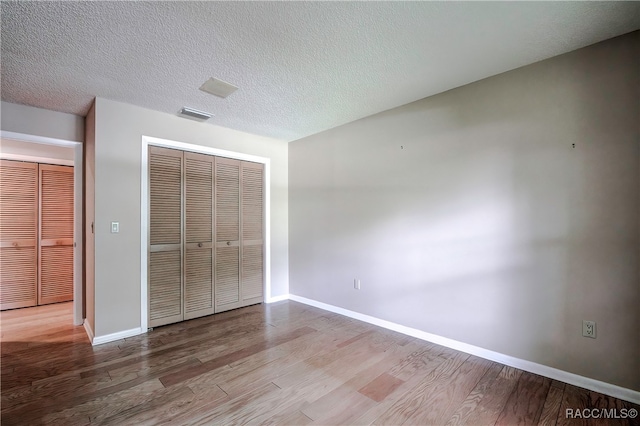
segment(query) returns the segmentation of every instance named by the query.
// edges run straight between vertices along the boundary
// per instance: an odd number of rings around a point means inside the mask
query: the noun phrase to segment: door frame
[[[84,320],[83,315],[83,273],[82,269],[83,261],[83,179],[83,146],[82,142],[66,140],[0,130],[0,138],[26,143],[73,148],[74,152],[73,164],[74,168],[74,229],[73,272],[74,276],[73,283],[73,325],[82,325]],[[2,154],[2,158],[10,160],[53,163],[63,165],[70,165],[68,161],[51,159],[43,157]]]
[[[271,289],[270,214],[270,158],[263,157],[231,151],[199,145],[142,135],[141,152],[141,238],[140,242],[141,264],[141,329],[144,333],[148,328],[148,263],[149,223],[148,150],[149,146],[153,146],[176,149],[191,152],[264,164],[264,248],[264,300],[266,304],[272,302]]]

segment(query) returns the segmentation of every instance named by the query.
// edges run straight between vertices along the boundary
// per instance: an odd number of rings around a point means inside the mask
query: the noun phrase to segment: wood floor
[[[312,424],[395,425],[405,424],[428,425],[605,424],[634,425],[639,420],[579,421],[565,418],[565,408],[640,408],[636,405],[419,340],[295,302],[287,301],[269,305],[258,305],[155,329],[147,334],[94,347],[90,345],[83,328],[72,326],[71,303],[2,312],[1,425],[76,425],[99,424],[120,425],[247,424],[302,425]]]

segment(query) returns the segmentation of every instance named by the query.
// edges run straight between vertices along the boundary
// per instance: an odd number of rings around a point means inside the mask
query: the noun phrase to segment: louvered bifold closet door
[[[215,264],[215,312],[220,312],[242,306],[240,287],[240,161],[216,157],[216,200],[215,227],[216,241]]]
[[[39,168],[40,172],[39,186],[40,206],[40,219],[39,224],[40,230],[38,296],[39,305],[73,300],[73,265],[74,191],[74,172],[73,167],[40,164]]]
[[[241,252],[242,256],[241,267],[241,290],[242,300],[245,305],[263,302],[264,264],[264,254],[263,249],[264,245],[263,228],[264,214],[263,210],[264,202],[264,182],[263,177],[264,165],[259,163],[243,162],[241,166],[241,196],[242,200],[241,209],[241,225],[242,239]]]
[[[213,214],[215,157],[207,155],[185,152],[185,217],[185,282],[184,319],[190,319],[214,313],[213,266]]]
[[[38,187],[38,165],[34,163],[25,163],[16,161],[0,160],[0,310],[32,306],[37,305],[37,227]]]
[[[182,252],[183,240],[183,152],[159,147],[149,147],[149,257],[149,326],[154,327],[183,320]]]

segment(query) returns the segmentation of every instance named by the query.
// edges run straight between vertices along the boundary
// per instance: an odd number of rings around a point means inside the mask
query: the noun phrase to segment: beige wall
[[[256,136],[241,132],[108,100],[97,98],[95,106],[95,319],[95,334],[100,336],[140,327],[141,304],[140,299],[141,275],[140,265],[141,159],[141,139],[143,135],[271,158],[271,282],[273,296],[288,294],[288,165],[288,145],[282,141]],[[120,221],[120,234],[110,234],[110,221]]]
[[[640,36],[637,32],[487,79],[297,141],[289,144],[290,293],[299,295],[537,363],[640,391],[640,278],[639,274]],[[597,321],[597,340],[581,337],[582,319]],[[361,278],[362,290],[353,289],[353,278]]]
[[[33,107],[5,102],[1,102],[0,106],[1,126],[2,130],[12,132],[46,137],[71,141],[80,142],[84,142],[84,117]]]

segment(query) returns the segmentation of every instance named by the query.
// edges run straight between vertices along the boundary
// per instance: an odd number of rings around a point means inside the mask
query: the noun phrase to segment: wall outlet
[[[594,321],[583,320],[583,322],[582,333],[584,337],[596,338],[596,322]]]
[[[360,280],[358,279],[354,279],[354,289],[359,290],[360,290],[361,286]]]

